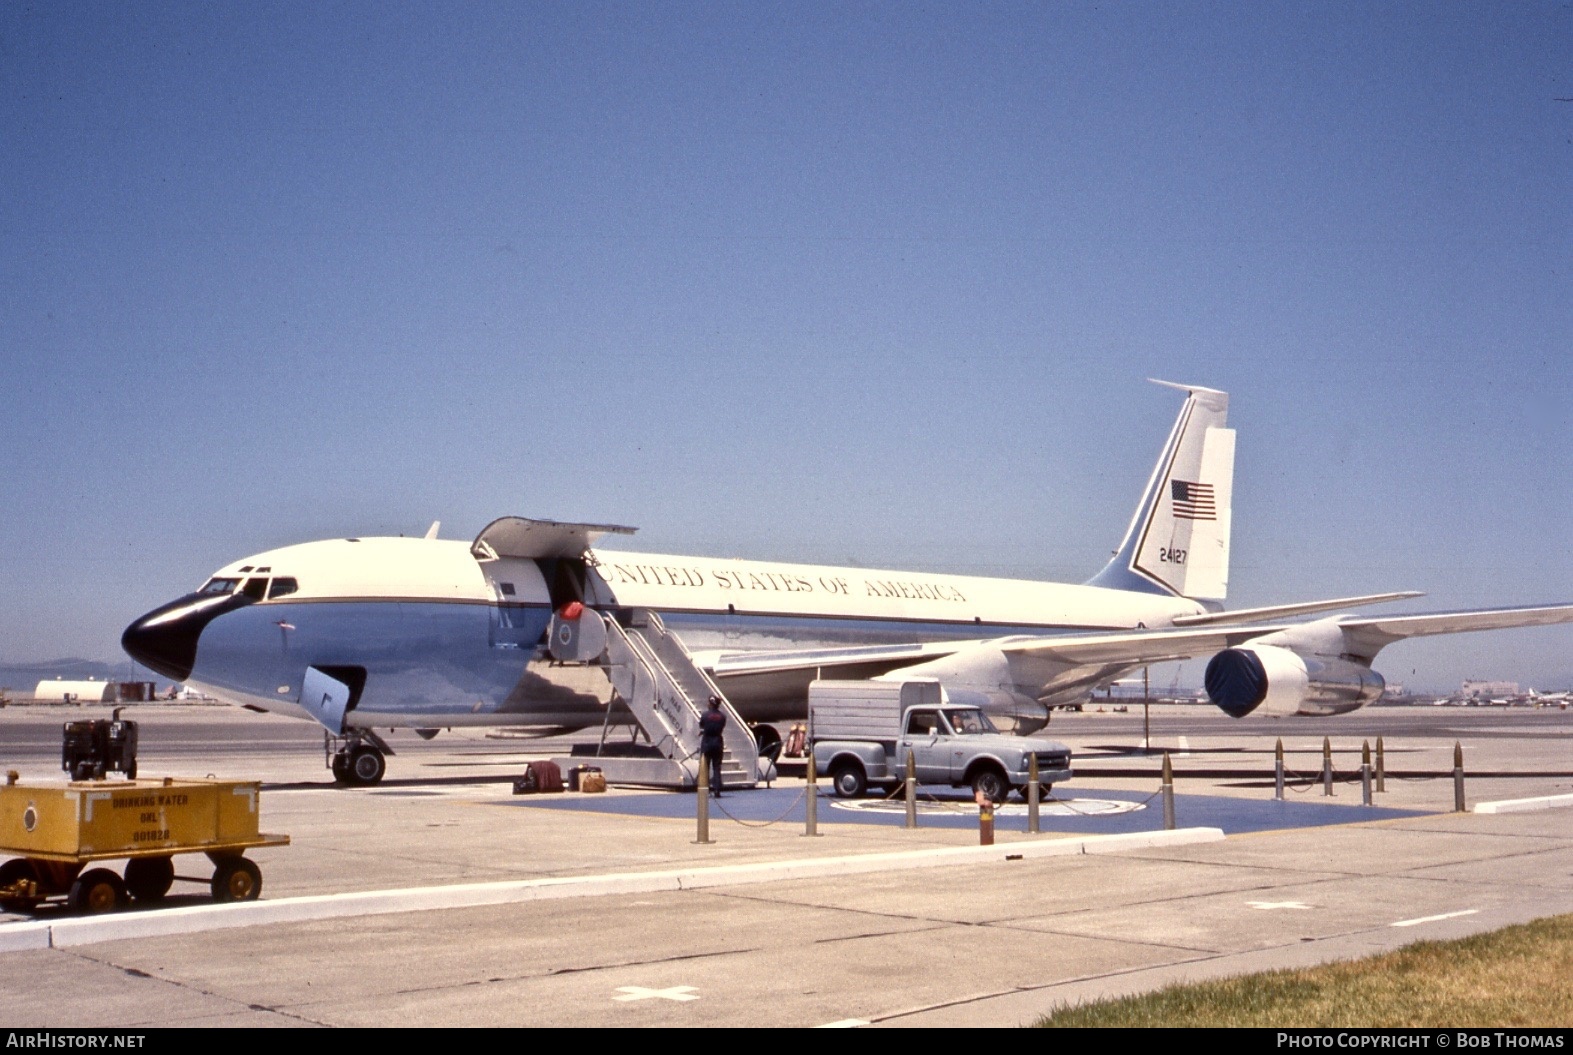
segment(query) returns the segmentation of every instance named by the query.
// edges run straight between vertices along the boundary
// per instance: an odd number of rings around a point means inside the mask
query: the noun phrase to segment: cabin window
[[[914,711],[910,714],[907,731],[909,735],[932,735],[941,731],[938,713],[934,711]]]
[[[294,593],[298,590],[298,581],[292,577],[275,577],[272,581],[267,595],[269,599],[277,598]]]
[[[260,601],[265,597],[268,580],[264,578],[254,578],[247,579],[241,591],[244,595],[254,601]]]
[[[511,583],[503,582],[499,584],[501,593],[504,596],[511,597],[515,596],[515,586]]]
[[[218,596],[227,595],[233,592],[239,580],[232,578],[212,578],[197,592],[204,596]]]

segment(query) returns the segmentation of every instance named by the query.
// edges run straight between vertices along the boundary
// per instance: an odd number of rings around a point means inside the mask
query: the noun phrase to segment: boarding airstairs
[[[719,697],[727,722],[724,736],[723,781],[726,788],[755,787],[766,775],[761,771],[771,763],[759,758],[755,737],[712,679],[696,665],[681,641],[668,631],[656,613],[638,608],[627,612],[623,620],[585,608],[578,619],[600,621],[605,627],[605,650],[587,659],[604,670],[616,694],[608,710],[625,706],[646,738],[646,744],[609,744],[604,733],[600,743],[577,748],[567,765],[592,764],[601,769],[610,783],[683,788],[696,787],[701,766],[699,721],[712,695]],[[580,629],[577,636],[600,637],[593,626],[588,636]],[[554,621],[552,642],[559,641],[559,628]]]

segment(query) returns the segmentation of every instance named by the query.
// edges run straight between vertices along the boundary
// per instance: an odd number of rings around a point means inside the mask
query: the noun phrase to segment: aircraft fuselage
[[[337,672],[357,690],[345,727],[373,728],[502,725],[568,729],[601,723],[611,694],[604,676],[553,662],[544,641],[554,611],[573,600],[608,614],[634,609],[657,611],[704,667],[734,653],[927,643],[1055,632],[1167,627],[1175,617],[1204,611],[1198,602],[1162,594],[1016,580],[610,551],[588,551],[583,560],[478,558],[463,541],[407,538],[335,539],[285,547],[236,561],[215,573],[201,590],[153,611],[128,627],[122,644],[139,661],[191,688],[231,703],[312,718],[299,701],[307,668]],[[744,717],[757,722],[802,717],[810,675],[797,671],[722,679],[729,699]],[[997,688],[1035,698],[1049,675],[1024,662]],[[914,660],[886,663],[873,658],[860,670],[841,668],[837,676],[873,676]]]

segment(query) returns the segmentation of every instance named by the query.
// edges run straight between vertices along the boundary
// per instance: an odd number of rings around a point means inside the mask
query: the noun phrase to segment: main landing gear
[[[325,736],[325,751],[329,757],[329,767],[337,784],[348,786],[368,786],[377,784],[383,779],[386,769],[386,756],[395,753],[384,740],[370,730],[355,730],[340,738]]]

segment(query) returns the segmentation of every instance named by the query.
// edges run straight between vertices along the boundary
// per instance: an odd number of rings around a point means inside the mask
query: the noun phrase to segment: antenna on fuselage
[[[432,540],[437,538],[441,524],[440,520],[434,521],[424,536],[425,540]]]

